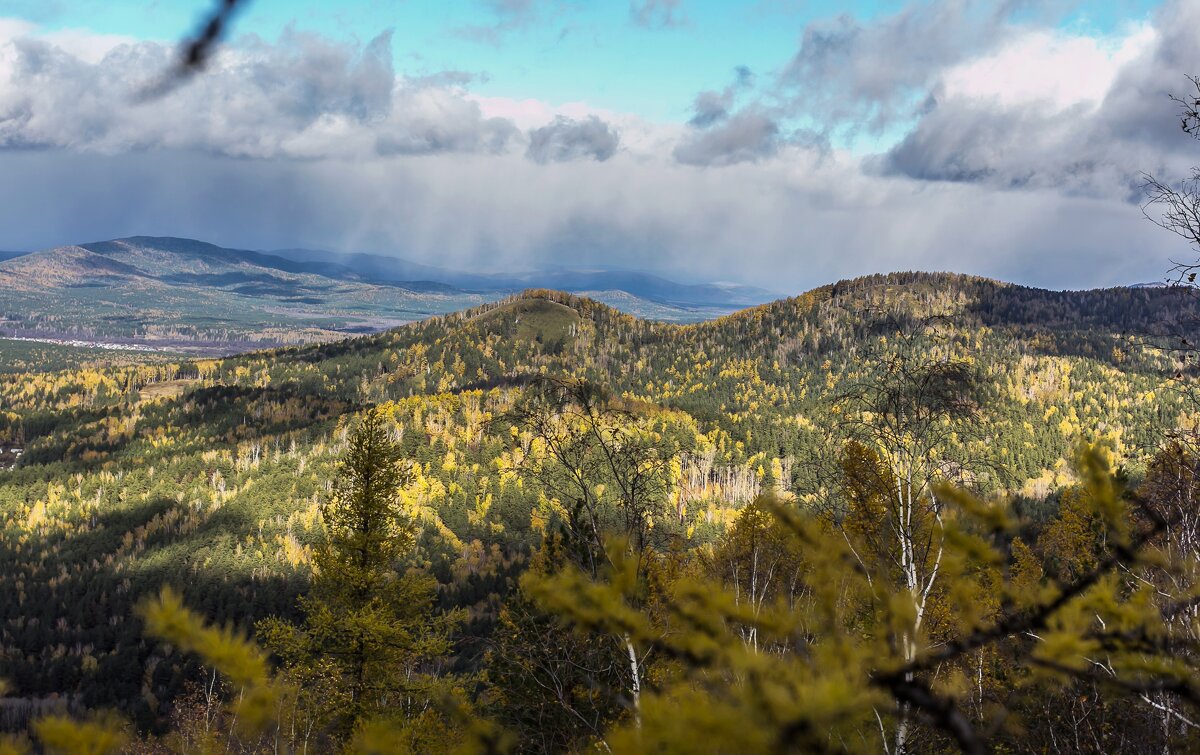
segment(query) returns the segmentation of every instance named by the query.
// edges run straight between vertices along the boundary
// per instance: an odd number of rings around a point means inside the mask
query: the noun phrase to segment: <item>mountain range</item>
[[[752,306],[777,298],[779,294],[756,287],[730,283],[682,284],[649,273],[618,269],[558,267],[521,273],[497,274],[482,274],[425,265],[397,258],[361,253],[344,254],[318,250],[286,249],[273,251],[272,255],[317,266],[328,274],[349,271],[367,280],[405,285],[435,283],[475,292],[510,292],[530,288],[541,288],[573,292],[611,291],[620,292],[659,304],[692,307],[738,308]]]
[[[559,268],[546,271],[492,275],[440,268],[384,256],[295,249],[266,252],[226,248],[191,239],[139,236],[0,256],[0,333],[28,337],[66,337],[123,341],[191,351],[229,353],[247,348],[326,340],[352,333],[370,332],[495,300],[527,288],[550,288],[584,294],[638,316],[677,323],[704,320],[776,298],[770,291],[735,284],[682,284],[639,271]]]

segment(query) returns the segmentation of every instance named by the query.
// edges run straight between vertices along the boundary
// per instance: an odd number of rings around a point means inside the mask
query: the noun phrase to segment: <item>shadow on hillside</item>
[[[1131,343],[1170,347],[1172,341],[1185,337],[1194,343],[1200,331],[1200,300],[1189,291],[1178,288],[1119,288],[1088,291],[1050,291],[1017,287],[993,287],[982,290],[966,308],[982,325],[1013,334],[1030,354],[1049,356],[1068,356],[1091,359],[1125,370],[1152,368],[1149,363],[1128,360],[1137,354],[1129,348]]]
[[[296,431],[313,429],[313,425],[360,409],[358,404],[313,394],[292,384],[276,387],[215,386],[196,389],[177,397],[139,406],[137,424],[132,431],[113,432],[133,416],[132,405],[125,403],[92,409],[75,409],[31,417],[25,424],[27,446],[20,464],[11,473],[23,477],[52,467],[55,473],[86,473],[94,471],[110,460],[128,458],[131,448],[159,436],[155,431],[165,427],[174,440],[187,439],[189,432],[201,432],[206,446],[216,449]],[[143,455],[133,460],[141,465],[151,460],[157,453],[145,446]]]
[[[256,616],[278,615],[294,619],[304,580],[296,574],[273,574],[234,563],[233,552],[239,533],[254,531],[250,512],[220,509],[193,531],[180,535],[171,529],[153,526],[180,504],[165,498],[95,514],[88,528],[41,539],[35,536],[16,546],[8,539],[0,540],[0,563],[9,579],[0,580],[0,620],[6,628],[0,659],[0,675],[11,682],[18,697],[79,696],[85,708],[116,707],[144,727],[152,727],[185,683],[201,678],[197,662],[145,636],[135,609],[139,602],[168,583],[177,589],[189,606],[213,623],[249,627]],[[95,660],[90,671],[84,665],[84,656]]]

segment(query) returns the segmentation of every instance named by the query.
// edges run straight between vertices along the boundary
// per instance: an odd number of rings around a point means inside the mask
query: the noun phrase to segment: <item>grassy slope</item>
[[[514,338],[541,343],[550,343],[564,341],[573,337],[573,332],[582,319],[576,310],[559,303],[540,299],[521,298],[473,317],[471,322],[478,327],[503,333]]]

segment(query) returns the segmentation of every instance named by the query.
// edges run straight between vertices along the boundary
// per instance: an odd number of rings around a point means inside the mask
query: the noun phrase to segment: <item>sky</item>
[[[185,236],[248,249],[308,247],[393,255],[431,264],[485,271],[561,266],[637,268],[684,280],[733,280],[792,294],[841,278],[894,270],[950,270],[1051,288],[1078,288],[1162,280],[1175,260],[1191,259],[1195,252],[1142,214],[1141,173],[1181,179],[1200,161],[1200,144],[1181,133],[1170,93],[1187,94],[1200,63],[1200,0],[1073,2],[1066,0],[740,0],[252,0],[237,14],[205,70],[181,79],[172,78],[181,41],[197,32],[216,0],[0,0],[0,249],[29,250],[137,234]]]

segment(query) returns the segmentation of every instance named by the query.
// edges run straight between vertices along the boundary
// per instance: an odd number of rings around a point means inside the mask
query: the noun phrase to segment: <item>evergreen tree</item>
[[[455,617],[431,618],[436,584],[431,577],[401,570],[401,561],[413,544],[413,526],[400,507],[399,492],[409,477],[385,414],[377,408],[368,410],[349,439],[349,446],[339,467],[332,494],[321,510],[327,537],[313,555],[314,576],[310,592],[300,602],[306,619],[299,628],[271,618],[258,626],[269,647],[283,660],[287,670],[306,690],[318,689],[317,679],[333,679],[326,700],[310,701],[306,708],[333,714],[331,702],[340,709],[335,726],[343,732],[382,711],[412,714],[425,710],[420,702],[428,699],[422,663],[449,651],[449,632]]]

